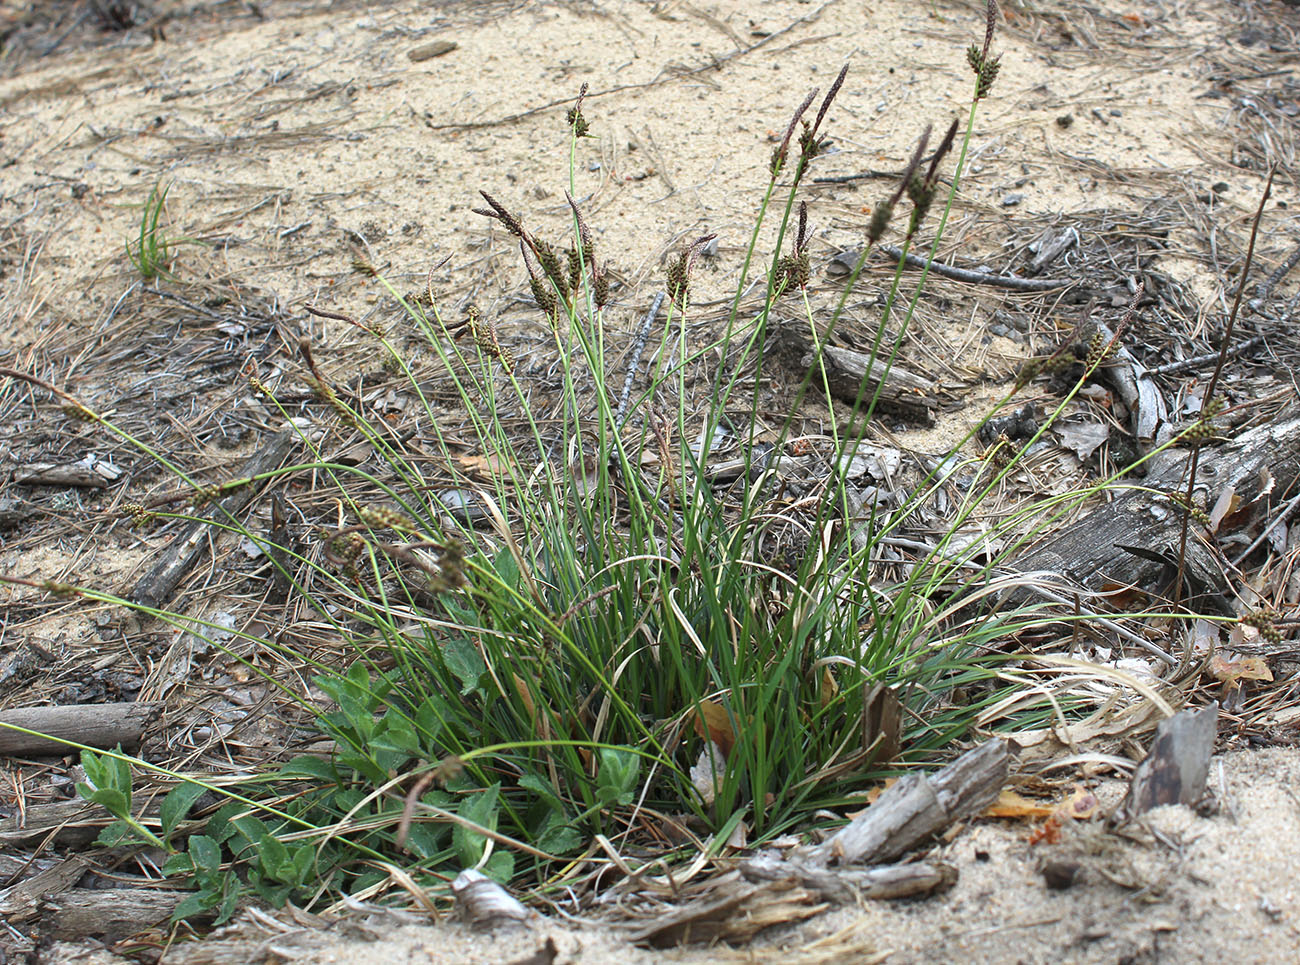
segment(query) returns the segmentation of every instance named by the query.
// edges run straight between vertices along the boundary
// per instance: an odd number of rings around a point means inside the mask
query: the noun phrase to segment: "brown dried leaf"
[[[727,709],[720,703],[704,698],[698,704],[693,715],[693,726],[696,733],[703,739],[717,744],[726,758],[736,743],[736,736]]]

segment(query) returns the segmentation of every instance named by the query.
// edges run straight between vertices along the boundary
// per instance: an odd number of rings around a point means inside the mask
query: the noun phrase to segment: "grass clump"
[[[160,184],[153,187],[143,205],[138,234],[133,246],[131,242],[126,243],[127,258],[145,281],[171,277],[170,267],[173,257],[173,246],[160,223],[170,185],[164,186]]]
[[[482,210],[519,245],[527,287],[545,322],[558,374],[558,397],[541,405],[493,320],[475,308],[459,323],[442,316],[431,282],[421,298],[401,297],[404,329],[438,357],[464,410],[469,432],[447,431],[400,339],[366,327],[422,406],[422,428],[440,465],[463,468],[466,438],[477,463],[434,481],[385,424],[330,378],[304,340],[305,379],[321,402],[320,421],[364,436],[377,458],[359,467],[326,460],[319,434],[303,433],[314,458],[247,484],[310,472],[336,491],[340,519],[319,523],[312,549],[273,545],[244,520],[218,514],[216,523],[254,543],[337,636],[338,663],[315,661],[267,638],[244,639],[314,666],[316,695],[270,680],[314,716],[335,747],[228,790],[179,774],[157,826],[132,816],[131,773],[121,756],[87,753],[84,795],[117,814],[116,839],[133,834],[171,853],[164,870],[192,881],[197,895],[181,909],[229,915],[242,895],[317,905],[342,895],[372,897],[405,880],[435,891],[467,867],[530,889],[576,888],[608,853],[663,859],[681,847],[696,853],[806,827],[818,810],[843,805],[870,775],[970,735],[978,717],[1021,685],[1002,665],[1018,634],[1048,619],[1035,604],[996,604],[1011,583],[998,564],[1071,503],[1063,497],[1008,518],[985,543],[960,549],[961,532],[1022,457],[1023,449],[980,460],[954,453],[894,508],[864,501],[846,472],[879,401],[866,379],[848,414],[831,407],[816,444],[798,432],[798,402],[777,431],[763,433],[762,391],[776,312],[794,313],[811,334],[812,363],[798,393],[830,390],[823,350],[831,333],[812,318],[808,212],[799,195],[802,178],[828,145],[823,129],[847,72],[842,71],[808,123],[816,90],[797,108],[776,151],[728,314],[702,345],[692,343],[691,276],[709,236],[687,244],[671,263],[646,325],[651,361],[643,389],[633,394],[641,339],[628,366],[606,331],[612,276],[573,191],[574,150],[595,129],[578,104],[569,112],[571,233],[565,244],[544,239],[487,190]],[[962,173],[977,104],[997,77],[990,33],[969,58],[976,77],[964,136],[955,120],[929,156],[927,128],[894,190],[874,208],[859,259],[830,325],[832,330],[871,250],[910,204],[902,241],[909,250],[938,208],[930,254],[938,244]],[[870,357],[892,366],[926,280],[907,293],[900,258]],[[895,565],[886,561],[907,523],[962,476],[942,537]],[[131,261],[146,279],[165,273],[169,244],[158,226],[166,188],[151,192]],[[825,470],[792,501],[782,466],[801,458]],[[187,816],[202,790],[213,788],[229,801],[199,823]],[[740,448],[739,471],[722,481],[712,470],[727,437]],[[761,257],[761,227],[775,217],[778,241]],[[762,298],[753,307],[742,296],[760,271]],[[1029,704],[1021,719],[1042,720],[1048,711]],[[687,376],[704,366],[710,376],[703,388]],[[365,328],[342,312],[312,311]],[[1002,553],[980,550],[1001,536]]]

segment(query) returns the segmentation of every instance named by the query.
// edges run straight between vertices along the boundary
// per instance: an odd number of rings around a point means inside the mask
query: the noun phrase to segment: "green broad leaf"
[[[490,831],[496,831],[498,816],[498,800],[500,785],[495,784],[483,791],[466,796],[457,810],[459,816]],[[482,857],[486,839],[484,835],[458,824],[454,827],[452,846],[462,867],[474,867]]]
[[[212,838],[205,835],[195,835],[190,837],[188,844],[188,851],[196,873],[202,872],[211,875],[215,875],[219,872],[221,864],[221,848]]]
[[[217,915],[214,921],[214,925],[221,925],[229,921],[238,909],[239,889],[234,887],[227,887],[226,892],[217,910]]]
[[[130,814],[130,802],[128,797],[116,788],[99,788],[90,792],[86,797],[92,803],[100,805],[116,817],[124,817]]]
[[[549,781],[533,773],[525,773],[518,781],[519,786],[537,796],[551,811],[556,812],[563,816],[566,810],[562,801]]]
[[[315,849],[310,845],[302,845],[294,850],[291,860],[292,878],[291,883],[295,886],[301,886],[307,881],[312,872],[315,865]]]
[[[196,800],[207,790],[197,783],[187,781],[172,789],[165,797],[160,807],[160,817],[163,839],[169,838],[181,821],[185,819]]]
[[[631,804],[634,799],[641,766],[641,761],[639,756],[624,748],[600,748],[599,755],[601,764],[597,780],[597,794],[603,804],[607,805],[616,803],[625,806]]]
[[[115,820],[103,829],[95,840],[96,844],[103,847],[115,847],[132,841],[136,834],[133,828],[123,820]]]
[[[584,836],[564,820],[562,815],[553,813],[548,819],[536,839],[536,847],[553,855],[563,856],[580,850],[585,840]]]
[[[460,695],[465,696],[481,690],[481,679],[487,668],[475,644],[464,636],[453,636],[442,643],[441,650],[443,659],[448,669],[454,674],[461,684]]]
[[[406,845],[408,850],[419,858],[424,859],[432,858],[443,850],[445,842],[449,835],[450,829],[447,824],[439,822],[414,822],[407,831]]]
[[[236,801],[231,801],[217,810],[209,820],[205,830],[208,837],[216,843],[223,843],[233,836],[236,830],[231,821],[246,809],[244,805]]]
[[[495,850],[481,870],[486,875],[498,883],[504,885],[508,883],[514,874],[515,857],[511,852],[503,850]]]
[[[302,755],[291,760],[284,765],[276,776],[280,778],[295,778],[304,777],[314,779],[326,784],[337,784],[340,779],[337,769],[330,761],[311,755]]]
[[[171,916],[171,922],[176,923],[206,913],[216,905],[220,899],[220,892],[215,890],[206,890],[188,894],[176,907]]]
[[[193,874],[195,866],[192,857],[187,853],[182,852],[169,856],[162,867],[163,874],[168,877]]]
[[[267,875],[280,882],[291,880],[293,872],[292,863],[288,852],[284,845],[275,836],[265,832],[258,841],[258,858]]]

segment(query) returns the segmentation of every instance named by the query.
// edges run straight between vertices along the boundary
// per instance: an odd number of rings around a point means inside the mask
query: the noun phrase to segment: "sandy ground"
[[[384,965],[395,962],[478,965],[550,961],[530,958],[554,941],[559,965],[737,962],[771,963],[960,962],[1017,963],[1293,963],[1300,957],[1300,886],[1293,871],[1300,862],[1300,756],[1290,749],[1228,753],[1213,760],[1209,779],[1216,812],[1203,817],[1182,806],[1158,809],[1119,836],[1092,825],[1069,828],[1059,843],[1030,846],[1027,825],[986,821],[974,824],[934,854],[959,867],[959,882],[943,896],[916,901],[872,902],[831,911],[800,926],[761,937],[748,948],[649,950],[630,947],[608,928],[539,922],[486,933],[453,922],[432,926],[354,919],[327,929],[265,929],[244,922],[198,946],[177,946],[163,960],[183,965],[261,961],[261,952],[304,965]],[[1049,890],[1040,869],[1049,861],[1075,862],[1081,867],[1072,888]],[[1122,785],[1111,780],[1096,789],[1104,803],[1122,797]],[[112,959],[68,957],[67,961],[108,962]]]
[[[731,294],[774,142],[808,88],[828,85],[844,62],[852,71],[827,125],[836,149],[818,162],[817,177],[900,170],[923,126],[964,116],[971,82],[962,51],[984,35],[980,3],[630,2],[549,2],[154,4],[172,19],[118,34],[97,33],[62,6],[0,1],[0,20],[11,33],[0,89],[0,313],[5,361],[70,376],[94,360],[94,335],[136,277],[122,250],[154,185],[169,184],[165,223],[178,240],[173,271],[213,291],[256,292],[336,360],[363,343],[348,325],[307,317],[306,302],[361,314],[383,311],[379,283],[349,270],[359,245],[400,289],[421,287],[431,266],[443,311],[453,316],[472,301],[504,319],[521,349],[538,342],[541,324],[518,299],[525,275],[503,234],[472,210],[484,188],[557,239],[567,228],[566,188],[579,198],[618,277],[610,325],[629,333],[662,280],[666,255],[683,240],[716,231],[720,255],[699,272],[696,298],[703,309]],[[1000,269],[1042,224],[1106,213],[1113,223],[1156,208],[1176,211],[1157,267],[1188,290],[1202,315],[1224,308],[1223,269],[1231,254],[1213,246],[1197,199],[1214,187],[1215,217],[1239,236],[1262,188],[1262,157],[1294,163],[1294,114],[1264,108],[1293,102],[1288,55],[1300,12],[1279,2],[1236,4],[1193,0],[1178,3],[1008,6],[995,49],[1003,54],[1002,75],[976,120],[971,163],[945,244]],[[496,940],[448,924],[325,949],[324,935],[276,937],[274,953],[299,962],[497,962],[523,960],[553,931],[563,961],[865,961],[888,952],[890,961],[1297,961],[1300,896],[1291,877],[1300,863],[1299,765],[1293,752],[1275,750],[1222,757],[1223,809],[1211,819],[1176,811],[1157,818],[1161,838],[1123,845],[1100,839],[1075,889],[1047,892],[1022,829],[980,824],[946,847],[962,878],[944,898],[839,911],[747,951],[636,952],[594,930],[545,925]],[[1023,344],[986,335],[994,304],[933,308],[906,351],[949,384],[981,397],[1021,359]],[[127,585],[148,548],[117,530],[94,544],[0,546],[0,569],[26,579],[57,575]],[[809,185],[815,298],[829,304],[838,288],[822,274],[834,253],[859,242],[871,208],[892,182]],[[1261,255],[1271,268],[1298,231],[1294,166],[1282,169]],[[54,653],[95,652],[95,636],[46,617],[12,626]],[[584,82],[592,134],[569,160],[564,112]],[[911,445],[935,449],[980,416],[972,405]],[[1262,64],[1249,90],[1232,82]],[[440,41],[446,52],[418,59]]]

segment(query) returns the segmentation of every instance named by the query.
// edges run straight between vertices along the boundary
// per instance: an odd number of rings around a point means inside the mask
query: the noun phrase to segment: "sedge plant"
[[[299,346],[323,426],[361,434],[376,456],[360,466],[326,460],[320,432],[301,433],[311,458],[257,478],[206,488],[187,478],[189,509],[164,501],[134,508],[141,523],[211,505],[210,523],[259,545],[289,591],[307,598],[338,639],[336,664],[309,659],[268,638],[246,641],[310,663],[327,704],[273,680],[335,743],[332,755],[301,757],[238,788],[239,798],[209,818],[186,815],[199,796],[189,779],[160,827],[131,814],[130,770],[87,752],[85,796],[117,811],[116,839],[131,833],[175,852],[166,869],[189,877],[200,896],[183,909],[231,911],[239,894],[318,905],[345,895],[370,898],[404,881],[437,892],[466,867],[529,889],[574,888],[611,853],[694,854],[806,827],[818,811],[844,803],[881,769],[922,760],[968,736],[983,710],[1014,703],[1023,724],[1049,719],[1063,704],[1014,700],[1026,681],[1013,665],[1017,635],[1059,619],[999,568],[1014,550],[1109,481],[1008,514],[991,528],[1000,552],[959,546],[958,535],[1024,456],[1006,445],[978,458],[961,455],[969,436],[896,507],[863,504],[845,469],[877,408],[882,380],[864,380],[854,406],[826,415],[824,476],[791,511],[783,489],[782,456],[798,454],[799,401],[774,435],[760,439],[761,390],[777,318],[792,315],[809,330],[813,358],[796,396],[831,392],[823,350],[875,243],[897,229],[907,251],[929,232],[932,259],[959,187],[976,111],[997,76],[991,2],[986,40],[967,54],[975,77],[965,130],[954,121],[929,155],[926,130],[897,184],[872,212],[864,251],[826,329],[812,317],[808,215],[800,183],[829,143],[824,130],[847,72],[842,71],[808,122],[816,91],[796,110],[774,155],[728,312],[701,342],[691,300],[693,270],[709,237],[689,241],[671,261],[650,322],[650,363],[640,392],[627,394],[622,348],[610,340],[611,273],[573,188],[578,148],[594,132],[580,97],[568,114],[570,237],[562,244],[526,226],[509,204],[486,190],[480,211],[511,239],[558,372],[558,392],[542,401],[491,314],[471,307],[460,321],[446,317],[430,279],[418,295],[388,289],[403,313],[394,331],[318,306],[312,313],[365,328],[419,406],[426,449],[454,468],[468,437],[485,472],[440,485],[366,405],[333,384],[309,339]],[[238,486],[271,484],[309,470],[332,492],[343,518],[318,522],[313,549],[275,544],[219,499]],[[894,364],[927,276],[909,290],[900,258],[871,347],[872,368]],[[404,346],[413,338],[439,358],[468,425],[448,430]],[[950,503],[946,534],[890,565],[884,549],[908,543],[908,525],[942,494]],[[138,269],[166,261],[156,222],[164,191],[140,231]],[[743,468],[725,483],[709,471],[721,438],[740,440]],[[759,242],[765,221],[777,219],[776,245],[764,255]],[[65,397],[79,414],[115,431],[110,421]],[[1080,373],[1075,392],[1103,360],[1105,345]],[[773,551],[779,524],[802,535]],[[741,297],[759,275],[757,308]],[[192,631],[193,620],[149,610]],[[253,380],[273,405],[276,391]]]

